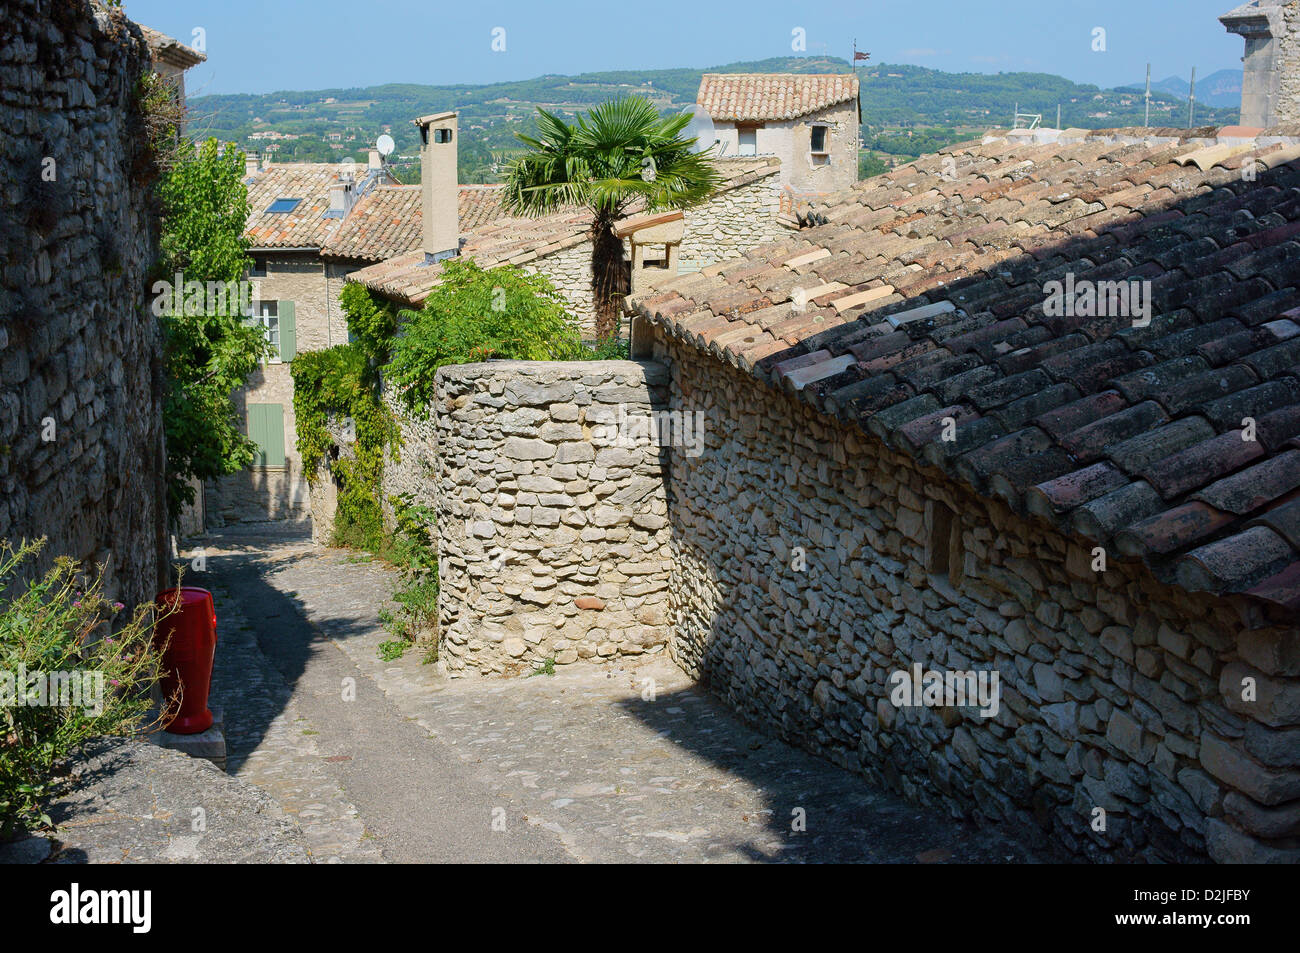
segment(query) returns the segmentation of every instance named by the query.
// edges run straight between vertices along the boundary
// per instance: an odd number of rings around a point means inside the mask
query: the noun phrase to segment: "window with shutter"
[[[283,404],[264,404],[248,403],[247,408],[248,436],[257,446],[252,465],[256,468],[266,468],[283,467],[285,463],[285,449],[283,411]]]
[[[287,362],[292,360],[296,354],[296,324],[295,303],[291,301],[279,301],[279,348],[281,360]]]

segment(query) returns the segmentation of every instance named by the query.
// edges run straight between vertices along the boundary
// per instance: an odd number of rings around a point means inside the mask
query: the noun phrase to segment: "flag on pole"
[[[855,51],[854,52],[854,61],[863,60],[867,60],[870,58],[870,54],[866,52]]]

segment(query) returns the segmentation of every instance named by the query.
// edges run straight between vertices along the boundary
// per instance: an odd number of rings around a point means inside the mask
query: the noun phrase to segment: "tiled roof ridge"
[[[819,206],[820,223],[737,259],[668,281],[631,301],[643,315],[683,340],[991,497],[1121,556],[1140,557],[1166,582],[1218,594],[1245,594],[1295,613],[1300,607],[1300,151],[1287,136],[1248,152],[1190,138],[1092,135],[1071,143],[1020,143],[996,137],[963,144],[860,183]],[[1091,281],[1147,281],[1154,301],[1152,321],[1142,329],[1108,317],[1048,315],[1046,289],[1070,277]],[[1243,417],[1256,418],[1261,434],[1254,444],[1240,437]],[[940,441],[946,417],[957,424],[955,442]],[[1253,154],[1260,162],[1254,182],[1242,170]]]
[[[702,75],[696,101],[715,121],[769,121],[790,120],[846,102],[855,101],[859,94],[859,82],[855,72],[809,74],[787,73],[706,73]]]

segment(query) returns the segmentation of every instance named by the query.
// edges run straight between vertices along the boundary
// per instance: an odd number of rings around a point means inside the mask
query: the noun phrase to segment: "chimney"
[[[325,217],[338,218],[345,217],[355,203],[355,183],[351,177],[341,174],[337,180],[330,185],[329,194],[329,209]]]
[[[383,164],[380,152],[377,148],[373,147],[369,149],[368,158],[368,170],[378,170],[382,168]]]
[[[1252,0],[1218,18],[1228,31],[1245,37],[1240,125],[1266,128],[1277,125],[1300,122],[1300,0]]]
[[[259,170],[260,164],[260,158],[258,154],[254,153],[248,153],[245,157],[245,178],[255,175]]]
[[[418,118],[415,122],[421,133],[421,193],[423,228],[423,246],[426,262],[432,263],[458,254],[459,237],[457,155],[457,114],[452,111]]]

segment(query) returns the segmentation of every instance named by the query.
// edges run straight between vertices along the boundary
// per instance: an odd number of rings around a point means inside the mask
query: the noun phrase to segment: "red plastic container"
[[[163,656],[160,687],[166,699],[171,699],[179,689],[181,701],[178,714],[166,727],[167,731],[179,734],[195,734],[207,730],[213,724],[213,716],[207,706],[217,636],[214,601],[210,591],[195,587],[182,587],[161,591],[155,599],[164,608],[176,607],[155,629],[155,644],[166,645]]]

